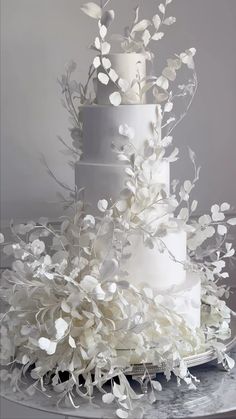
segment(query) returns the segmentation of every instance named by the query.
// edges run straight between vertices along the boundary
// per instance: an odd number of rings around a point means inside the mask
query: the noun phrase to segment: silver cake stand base
[[[198,366],[203,365],[207,363],[216,363],[217,357],[215,351],[212,349],[205,352],[197,354],[192,355],[185,358],[184,359],[188,367],[189,368]],[[148,371],[148,374],[152,377],[159,373],[163,373],[164,369],[164,365],[155,366],[151,364],[146,364],[145,366],[136,364],[133,368],[130,374],[134,379],[137,379],[145,374],[145,371]],[[230,327],[231,327],[231,338],[223,342],[226,348],[226,353],[230,352],[236,345],[236,312],[232,316]],[[223,368],[222,366],[219,368]]]

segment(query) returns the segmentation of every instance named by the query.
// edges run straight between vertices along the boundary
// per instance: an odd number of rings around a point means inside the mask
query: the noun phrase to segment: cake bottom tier
[[[160,303],[160,309],[163,313],[163,308],[166,309],[171,313],[181,317],[185,322],[185,323],[192,331],[192,333],[201,326],[201,279],[199,275],[188,271],[186,281],[182,285],[174,287],[166,292],[160,292],[155,298],[157,305],[157,311]],[[140,344],[139,337],[134,333],[129,336],[125,336],[123,340],[120,340],[115,349],[120,350],[124,355],[124,351],[133,351],[132,360],[133,363],[139,363],[146,362],[144,358],[139,358],[139,356],[135,350],[137,348],[139,349]],[[150,348],[158,347],[158,340],[152,336],[147,329],[146,340],[150,340]],[[163,336],[161,330],[161,321],[157,328],[160,332],[160,341],[168,336]],[[153,317],[153,322],[160,322]]]
[[[142,236],[139,234],[128,238],[131,245],[128,249],[132,256],[127,260],[124,263],[123,269],[127,271],[128,273],[127,279],[135,286],[139,288],[144,286],[153,288],[158,292],[165,292],[175,286],[179,286],[185,283],[186,279],[186,271],[184,265],[187,258],[187,253],[186,249],[187,245],[186,241],[187,239],[185,231],[169,229],[168,233],[163,237],[159,239],[156,239],[156,244],[152,250],[144,244]]]

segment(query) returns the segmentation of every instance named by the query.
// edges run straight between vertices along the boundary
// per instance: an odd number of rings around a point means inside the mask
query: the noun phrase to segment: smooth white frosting
[[[160,294],[159,300],[162,305],[167,308],[182,316],[189,327],[193,329],[200,327],[201,321],[201,309],[200,311],[201,303],[201,280],[200,275],[192,272],[187,272],[185,282],[166,291],[162,291],[158,294]]]
[[[96,209],[98,200],[105,199],[109,202],[114,202],[118,199],[120,191],[125,187],[125,183],[127,180],[127,176],[125,173],[125,165],[81,162],[75,166],[75,182],[78,189],[85,188],[84,194],[85,198],[85,201],[89,203],[93,209]],[[168,194],[169,180],[169,165],[166,161],[159,169],[155,176],[155,181],[162,184]]]
[[[131,246],[128,250],[133,256],[124,263],[124,268],[128,273],[128,280],[135,286],[139,288],[143,286],[148,286],[160,292],[170,290],[172,287],[182,285],[186,280],[186,272],[183,264],[186,260],[187,256],[186,251],[186,233],[183,231],[169,231],[166,236],[161,239],[166,247],[163,253],[159,252],[157,245],[152,249],[148,248],[143,242],[141,235],[137,235],[130,238]]]
[[[145,103],[145,94],[140,101],[140,95],[138,83],[132,84],[139,77],[141,81],[146,75],[146,60],[143,54],[129,53],[121,53],[119,54],[112,54],[105,56],[110,60],[111,64],[111,68],[115,71],[120,78],[124,79],[129,82],[130,86],[130,91],[132,95],[128,95],[123,98],[122,104],[130,104]],[[97,104],[102,105],[110,104],[109,96],[116,91],[120,90],[113,81],[109,81],[108,85],[104,85],[98,79],[97,90]],[[104,71],[101,67],[98,71]]]
[[[135,137],[131,141],[137,151],[142,151],[146,140],[153,138],[153,124],[156,124],[158,133],[161,137],[161,124],[160,117],[158,113],[158,107],[154,104],[146,105],[123,105],[118,107],[108,106],[85,106],[81,109],[81,113],[83,124],[83,152],[82,161],[92,163],[103,163],[108,164],[117,163],[117,157],[111,147],[113,142],[117,145],[123,144],[125,140],[119,135],[119,126],[126,124],[135,130]]]

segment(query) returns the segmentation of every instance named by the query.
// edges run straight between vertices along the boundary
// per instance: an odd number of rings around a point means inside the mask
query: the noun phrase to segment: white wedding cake
[[[195,213],[198,203],[191,194],[199,179],[199,169],[194,152],[189,148],[189,157],[193,167],[193,175],[182,182],[172,178],[170,168],[178,158],[178,149],[173,146],[173,130],[183,119],[191,106],[198,84],[194,61],[195,47],[168,58],[161,74],[155,75],[154,65],[149,75],[147,63],[154,64],[154,57],[149,44],[158,42],[164,37],[164,28],[176,23],[175,17],[167,15],[167,9],[173,0],[166,0],[158,5],[156,14],[150,19],[141,18],[141,8],[137,6],[131,23],[123,34],[108,38],[116,13],[110,8],[110,0],[82,4],[82,11],[97,23],[98,33],[91,46],[96,55],[88,71],[88,78],[84,84],[74,78],[77,67],[73,61],[67,64],[64,73],[59,81],[63,96],[62,102],[70,117],[70,143],[59,137],[75,173],[75,185],[68,185],[56,177],[45,161],[47,171],[66,192],[59,195],[67,210],[57,223],[52,223],[44,217],[26,224],[10,225],[12,238],[6,242],[0,232],[0,247],[5,255],[12,258],[12,269],[5,269],[1,276],[0,297],[4,311],[1,315],[0,339],[1,343],[1,379],[10,381],[10,388],[33,397],[36,391],[55,398],[57,405],[80,407],[80,398],[91,403],[98,389],[105,405],[114,403],[117,418],[147,417],[146,405],[160,400],[161,383],[153,379],[153,373],[163,371],[168,381],[174,374],[179,385],[183,382],[191,391],[196,388],[197,379],[187,367],[204,358],[206,352],[228,369],[232,369],[235,361],[226,354],[227,346],[222,343],[231,338],[231,311],[224,302],[229,295],[227,264],[236,253],[227,235],[230,226],[236,225],[236,219],[229,217],[233,210],[227,202],[213,205],[208,213],[200,216]],[[110,39],[119,41],[122,53],[111,54]],[[133,388],[133,382],[127,378],[131,375],[141,384],[141,393]]]
[[[146,97],[140,99],[138,88],[134,81],[138,77],[144,81],[146,76],[146,62],[143,54],[129,53],[107,55],[105,58],[117,76],[131,86],[128,93],[123,99],[119,106],[112,106],[109,99],[116,87],[115,82],[110,80],[106,85],[98,81],[96,96],[96,104],[82,107],[81,112],[83,127],[83,155],[81,160],[76,166],[76,184],[78,191],[84,187],[85,201],[89,203],[93,209],[97,207],[98,200],[102,197],[112,204],[118,201],[120,192],[128,180],[125,169],[125,163],[118,161],[112,147],[122,144],[121,126],[131,130],[130,141],[137,153],[143,152],[147,140],[153,138],[154,134],[161,138],[162,117],[159,107],[155,104],[146,104]],[[187,236],[185,231],[179,227],[172,215],[168,215],[166,203],[158,201],[150,216],[150,231],[155,232],[162,224],[168,226],[161,240],[161,247],[155,246],[151,249],[145,245],[142,234],[135,232],[129,234],[131,256],[123,262],[122,268],[127,272],[127,277],[130,283],[138,288],[148,287],[158,292],[160,302],[182,316],[188,325],[193,329],[200,326],[201,289],[199,276],[186,270],[187,257],[186,244]],[[170,165],[166,160],[153,164],[149,185],[162,188],[168,197],[170,193]]]

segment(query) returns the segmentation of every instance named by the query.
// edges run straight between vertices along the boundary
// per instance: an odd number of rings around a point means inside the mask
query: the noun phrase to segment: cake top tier
[[[111,54],[103,57],[101,61],[102,65],[97,69],[98,75],[97,94],[96,99],[98,104],[103,105],[111,105],[110,96],[119,90],[123,92],[121,104],[136,104],[145,103],[145,95],[142,94],[142,89],[146,75],[146,60],[143,54],[133,53],[120,53],[118,54]]]

